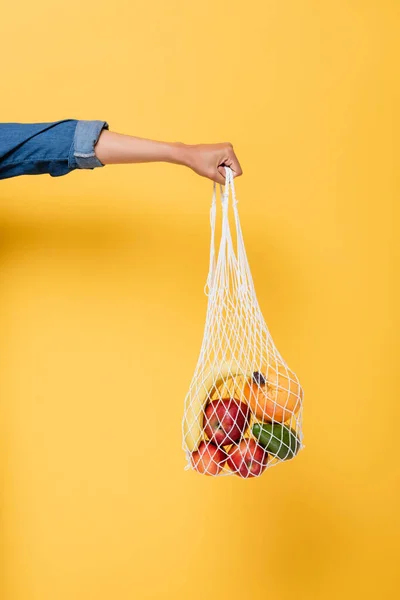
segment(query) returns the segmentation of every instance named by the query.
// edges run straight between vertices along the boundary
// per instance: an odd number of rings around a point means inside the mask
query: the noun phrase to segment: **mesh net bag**
[[[183,446],[187,459],[187,469],[193,469],[202,474],[214,476],[234,474],[243,478],[258,477],[268,468],[293,458],[302,447],[302,414],[303,392],[297,376],[288,366],[276,348],[259,307],[243,241],[234,186],[232,171],[227,168],[225,189],[221,189],[222,211],[221,239],[218,254],[215,254],[215,238],[217,205],[215,184],[211,212],[211,237],[210,266],[206,289],[208,303],[204,335],[197,365],[185,400],[183,422]],[[236,252],[234,247],[230,224],[230,198],[232,199],[233,219],[236,231]]]

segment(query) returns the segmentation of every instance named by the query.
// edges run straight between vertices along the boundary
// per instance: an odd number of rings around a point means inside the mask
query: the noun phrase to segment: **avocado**
[[[272,455],[282,460],[289,460],[295,456],[299,450],[301,446],[300,442],[294,430],[280,423],[255,423],[252,428],[252,432],[258,443],[262,446]]]

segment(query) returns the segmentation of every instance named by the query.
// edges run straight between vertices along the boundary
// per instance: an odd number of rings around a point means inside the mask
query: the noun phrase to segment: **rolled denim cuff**
[[[108,129],[109,127],[106,121],[95,121],[79,120],[76,126],[72,148],[69,162],[71,167],[76,167],[82,169],[92,169],[104,166],[96,156],[95,151],[95,146],[103,129]]]

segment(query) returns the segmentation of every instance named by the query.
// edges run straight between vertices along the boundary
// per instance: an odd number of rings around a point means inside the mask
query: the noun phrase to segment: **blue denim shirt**
[[[21,175],[33,175],[47,173],[54,177],[64,175],[75,169],[91,169],[103,166],[96,156],[94,148],[103,129],[108,129],[108,124],[103,121],[90,121],[70,119],[51,123],[22,124],[18,123],[0,123],[0,180]]]

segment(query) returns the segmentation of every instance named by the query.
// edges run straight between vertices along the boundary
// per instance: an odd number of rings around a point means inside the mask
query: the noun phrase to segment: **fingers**
[[[224,168],[228,167],[232,170],[234,178],[235,177],[241,176],[243,172],[240,164],[234,152],[232,144],[229,143],[224,145],[225,146],[224,151],[222,155],[219,160],[219,164],[217,168],[217,173],[211,178],[215,181],[220,184],[225,185],[226,172]]]
[[[236,177],[238,177],[242,175],[243,173],[241,166],[235,154],[233,152],[232,163],[233,164],[229,165],[233,172],[233,176]]]
[[[228,156],[227,157],[224,161],[222,166],[226,166],[230,168],[231,168],[234,177],[236,177],[241,176],[243,172],[240,164],[233,149],[233,148],[232,144],[227,144],[228,147],[227,152]]]
[[[225,168],[222,166],[221,166],[217,168],[217,172],[215,174],[212,178],[212,180],[219,184],[224,185],[225,185]]]

